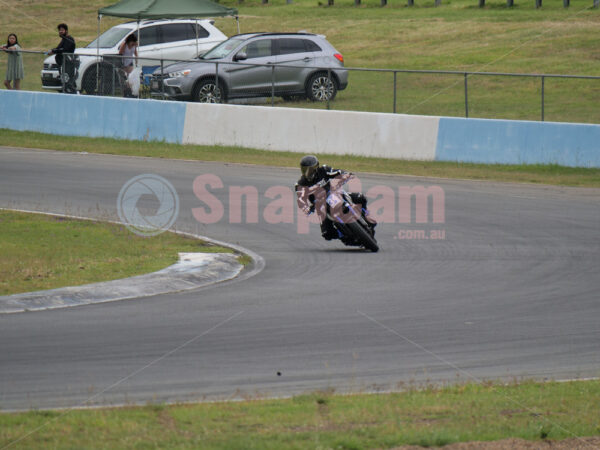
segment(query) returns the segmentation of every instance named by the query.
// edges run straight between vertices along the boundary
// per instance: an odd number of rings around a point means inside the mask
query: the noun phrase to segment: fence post
[[[271,89],[271,106],[274,106],[274,87],[275,79],[274,81],[275,75],[275,65],[272,65],[272,69],[271,80],[272,84]]]
[[[568,8],[570,5],[570,0],[563,0],[563,6],[564,8]]]
[[[600,7],[600,0],[594,0],[594,4],[593,2],[594,6],[592,7],[596,8]]]
[[[468,83],[467,81],[468,77],[468,73],[464,73],[464,80],[465,100],[465,117],[467,118],[469,117],[468,112]]]
[[[537,9],[542,7],[542,0],[535,0],[535,8]]]
[[[361,0],[355,0],[354,2],[355,6],[360,6],[361,2]]]
[[[407,6],[414,6],[414,0],[407,0]]]
[[[98,96],[100,95],[100,63],[97,59],[96,64],[96,88],[95,95]]]
[[[541,121],[544,121],[544,113],[545,95],[545,78],[543,75],[541,78]]]
[[[163,100],[165,96],[164,83],[165,79],[164,74],[164,60],[161,59],[160,61],[161,69],[161,94]]]
[[[395,114],[397,110],[396,108],[397,104],[397,71],[394,71],[394,86],[393,105],[393,113]]]
[[[387,0],[381,0],[381,7],[383,7],[387,5]]]
[[[217,95],[220,91],[219,86],[219,64],[217,61],[215,64],[215,100],[218,98]],[[224,100],[223,95],[220,96],[222,103]]]
[[[65,68],[66,70],[65,60],[64,53],[61,65],[60,74],[62,89],[62,93],[65,93]]]
[[[328,68],[328,83],[333,83],[331,76],[331,68]],[[327,110],[330,110],[330,96],[328,96],[327,101]]]
[[[485,6],[485,0],[479,0],[479,7],[482,8]]]
[[[514,5],[514,0],[507,0],[507,6],[509,7],[513,7]]]

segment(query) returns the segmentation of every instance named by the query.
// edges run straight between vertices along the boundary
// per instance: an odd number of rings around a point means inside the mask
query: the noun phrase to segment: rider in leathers
[[[295,187],[296,191],[301,187],[310,187],[318,184],[323,186],[329,192],[329,185],[328,180],[348,172],[338,169],[334,169],[327,165],[320,166],[317,158],[312,155],[307,155],[301,159],[300,166],[302,174]],[[362,193],[349,193],[354,204],[361,205],[368,224],[370,225],[373,236],[376,222],[372,217],[368,216],[367,209],[367,199]],[[321,225],[322,237],[327,240],[338,239],[340,237],[331,220],[325,215]],[[314,213],[315,207],[315,200],[314,195],[310,194],[309,200],[312,204],[310,211]]]

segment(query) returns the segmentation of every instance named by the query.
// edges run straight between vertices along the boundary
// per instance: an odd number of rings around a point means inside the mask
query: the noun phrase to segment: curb
[[[259,273],[265,266],[264,259],[257,254],[240,246],[219,241],[195,234],[175,231],[174,233],[202,240],[220,246],[231,248],[240,253],[246,254],[252,258],[253,262],[252,268],[240,276],[244,266],[237,261],[237,255],[229,253],[179,253],[179,262],[157,272],[127,278],[72,287],[68,287],[4,296],[0,296],[0,314],[36,311],[100,303],[178,292],[194,289],[229,280],[238,277],[236,281],[242,281]],[[117,221],[101,221],[93,218],[26,210],[0,208],[0,210],[8,210],[27,213],[41,214],[75,219],[122,224]]]

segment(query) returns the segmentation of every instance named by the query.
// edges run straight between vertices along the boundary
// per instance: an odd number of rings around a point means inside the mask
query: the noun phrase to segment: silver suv
[[[348,82],[348,71],[343,69],[343,56],[321,35],[305,33],[249,33],[234,36],[221,43],[195,61],[182,62],[165,67],[162,71],[158,68],[153,74],[151,88],[153,94],[175,99],[190,100],[207,103],[219,103],[238,98],[280,96],[287,100],[307,97],[314,101],[324,101],[333,100],[338,90],[346,89]]]
[[[138,52],[139,58],[138,65],[158,67],[161,59],[169,64],[177,60],[194,58],[204,53],[219,43],[226,40],[227,36],[215,27],[213,20],[201,20],[179,19],[177,20],[149,20],[138,22],[129,22],[114,26],[84,48],[78,48],[75,52],[78,57],[79,66],[76,82],[77,90],[90,94],[94,94],[97,86],[96,77],[97,66],[101,69],[100,76],[109,80],[114,78],[114,68],[119,66],[120,58],[110,58],[110,55],[117,55],[120,47],[128,35],[134,33],[138,34],[139,47]],[[61,90],[62,86],[54,55],[45,60],[41,73],[42,87],[46,89]],[[103,83],[105,94],[111,93],[108,83]],[[100,58],[95,57],[98,51]]]

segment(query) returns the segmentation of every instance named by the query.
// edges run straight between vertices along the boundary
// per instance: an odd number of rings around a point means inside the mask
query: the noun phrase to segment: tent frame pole
[[[198,33],[198,20],[196,17],[195,22],[195,27],[196,45],[196,57],[200,56],[199,55],[199,50],[198,45],[199,47],[198,38],[199,40]]]
[[[97,38],[96,42],[97,42],[96,48],[97,52],[96,69],[96,95],[100,94],[99,93],[99,73],[100,65],[99,44],[100,30],[100,26],[102,15],[98,13],[97,32]],[[82,88],[83,90],[83,85]]]

